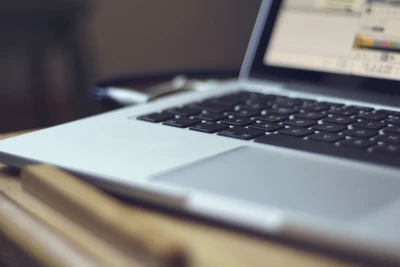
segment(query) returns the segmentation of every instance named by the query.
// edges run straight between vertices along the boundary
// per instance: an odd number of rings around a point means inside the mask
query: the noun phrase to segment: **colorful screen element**
[[[265,64],[272,66],[286,67],[371,77],[400,80],[400,0],[286,0],[282,4],[264,60]]]

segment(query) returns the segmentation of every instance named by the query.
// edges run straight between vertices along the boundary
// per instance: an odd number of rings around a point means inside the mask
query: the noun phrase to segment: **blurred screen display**
[[[264,58],[264,64],[272,66],[336,73],[370,77],[400,80],[400,0],[287,0],[282,3],[273,31],[269,46]]]

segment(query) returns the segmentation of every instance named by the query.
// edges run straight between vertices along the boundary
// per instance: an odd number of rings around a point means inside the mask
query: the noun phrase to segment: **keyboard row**
[[[326,146],[338,155],[337,151],[353,154],[359,159],[364,158],[357,154],[376,154],[383,155],[383,161],[393,162],[384,157],[396,158],[396,165],[400,158],[400,112],[388,110],[376,110],[370,107],[344,105],[339,103],[323,102],[308,99],[292,98],[284,96],[246,92],[241,92],[212,98],[203,101],[165,110],[159,113],[153,113],[138,117],[139,120],[162,124],[175,127],[186,128],[196,131],[244,140],[252,140],[256,142],[316,152],[312,147]],[[331,154],[325,148],[324,154]],[[296,143],[300,143],[301,148],[297,148]]]

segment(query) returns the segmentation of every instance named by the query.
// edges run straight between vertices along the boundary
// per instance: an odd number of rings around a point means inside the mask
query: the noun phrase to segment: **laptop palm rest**
[[[366,168],[360,165],[330,158],[323,159],[310,154],[302,153],[291,153],[283,149],[281,154],[275,150],[262,149],[249,147],[240,147],[174,170],[154,177],[159,182],[179,185],[184,187],[221,195],[241,200],[270,205],[289,211],[294,211],[336,220],[351,219],[372,211],[400,196],[400,180],[392,175],[381,173],[378,168]]]

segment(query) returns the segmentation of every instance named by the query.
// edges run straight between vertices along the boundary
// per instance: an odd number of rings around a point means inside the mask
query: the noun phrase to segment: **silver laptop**
[[[398,1],[359,0],[349,1],[319,0],[302,0],[270,1],[265,0],[262,4],[238,81],[224,83],[210,91],[189,92],[167,97],[144,105],[129,107],[17,137],[0,142],[0,162],[20,167],[32,163],[48,163],[65,169],[109,191],[150,201],[186,212],[257,231],[265,234],[293,238],[322,246],[400,263],[400,5]]]

